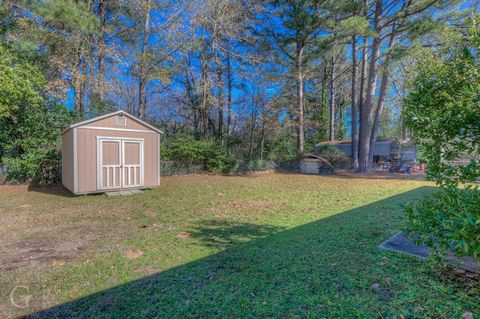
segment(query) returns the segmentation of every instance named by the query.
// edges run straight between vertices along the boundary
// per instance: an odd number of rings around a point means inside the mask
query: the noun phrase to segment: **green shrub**
[[[350,158],[337,148],[333,146],[329,145],[324,145],[319,149],[319,153],[318,155],[326,160],[330,163],[331,163],[334,168],[343,168],[347,167],[351,165],[351,161]]]
[[[166,142],[162,148],[162,159],[167,160],[174,161],[176,166],[181,167],[185,167],[197,165],[202,165],[205,172],[206,171],[216,173],[228,173],[233,170],[237,162],[235,157],[227,152],[220,142],[213,140],[198,140],[189,135],[179,135],[173,137]]]
[[[237,172],[243,172],[262,171],[268,170],[274,168],[271,161],[263,160],[248,160],[250,161],[241,162],[236,169]]]
[[[38,67],[25,60],[13,50],[0,46],[0,165],[4,166],[8,182],[31,182],[37,184],[50,184],[60,182],[61,174],[61,144],[60,139],[62,129],[73,121],[73,112],[66,109],[65,106],[56,104],[44,95],[43,88],[46,83],[45,78]]]
[[[296,136],[292,134],[281,134],[271,141],[266,141],[265,158],[270,160],[279,161],[290,161],[298,159],[299,155],[297,148],[297,143]]]
[[[434,252],[441,255],[445,254],[447,251],[452,250],[459,255],[470,255],[480,261],[480,192],[476,189],[460,189],[453,187],[448,187],[420,201],[414,205],[410,205],[406,208],[409,218],[409,228],[417,237],[418,243],[425,243],[432,247]]]
[[[208,142],[204,150],[204,157],[203,161],[205,164],[205,169],[210,172],[217,173],[229,173],[233,170],[236,165],[237,161],[235,157],[224,150],[218,145],[214,143]]]
[[[480,58],[478,50],[480,43],[480,27],[470,19],[470,32],[453,44],[420,60],[413,77],[408,83],[409,94],[404,99],[403,117],[406,125],[414,134],[420,145],[424,159],[427,163],[427,177],[442,187],[442,191],[407,208],[410,230],[419,237],[419,241],[429,245],[432,250],[443,256],[448,250],[453,250],[457,253],[469,255],[480,261],[480,192],[478,188],[478,182],[480,178],[480,112],[479,104],[480,88]],[[479,21],[480,15],[475,15],[473,19]]]

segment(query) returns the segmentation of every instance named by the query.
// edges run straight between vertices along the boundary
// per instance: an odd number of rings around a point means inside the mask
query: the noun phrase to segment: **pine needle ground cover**
[[[424,181],[311,176],[288,174],[263,174],[243,176],[188,176],[163,178],[161,187],[135,196],[108,198],[104,195],[73,197],[58,188],[2,187],[0,193],[0,313],[7,318],[29,314],[38,318],[149,318],[354,318],[461,318],[465,313],[480,314],[480,292],[477,285],[461,284],[434,271],[428,263],[417,258],[381,250],[376,246],[406,226],[406,216],[402,206],[436,190]]]

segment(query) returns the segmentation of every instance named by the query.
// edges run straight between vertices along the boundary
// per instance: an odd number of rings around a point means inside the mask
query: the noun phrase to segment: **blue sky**
[[[238,112],[246,110],[251,111],[250,103],[244,99],[246,92],[252,92],[256,85],[256,81],[260,80],[258,71],[260,70],[257,65],[240,64],[233,58],[232,63],[233,69],[243,71],[234,73],[234,81],[235,83],[233,91],[234,108]],[[125,54],[119,74],[107,73],[107,78],[114,76],[126,83],[135,83],[139,80],[128,74],[133,62],[133,58],[134,48],[116,40],[115,44],[120,46]],[[264,95],[266,99],[270,99],[280,93],[284,84],[284,80],[279,82],[273,82],[265,87]],[[288,31],[282,25],[280,19],[276,18],[270,20],[269,23],[273,24],[279,34],[284,34]],[[152,13],[152,19],[153,27],[155,27],[155,23],[162,23],[164,18],[160,11],[154,10]],[[182,89],[180,81],[182,74],[173,77],[169,90]],[[272,63],[266,63],[263,67],[270,68],[277,68],[279,72],[285,72],[287,68],[277,65],[272,58]],[[459,9],[463,9],[470,8],[478,5],[477,1],[465,1],[459,5]],[[161,45],[160,38],[156,36],[152,36],[149,40],[149,46],[153,47]],[[66,102],[68,108],[73,108],[73,99],[74,93],[72,89],[68,95]],[[248,53],[249,48],[245,47],[240,47],[236,50],[240,55]],[[125,103],[117,96],[111,96],[112,100],[122,106]],[[150,88],[158,86],[160,80],[155,80],[150,83]],[[351,50],[348,45],[346,55],[351,56]],[[194,67],[199,68],[199,62],[194,60]],[[387,94],[391,95],[395,93],[392,87]],[[121,23],[131,24],[132,22],[124,19]],[[154,100],[152,97],[147,104],[151,106]],[[151,109],[150,114],[155,116],[155,111]],[[246,76],[240,76],[240,73],[246,73]],[[349,120],[347,118],[347,125],[350,126]],[[201,32],[197,28],[196,33]],[[241,101],[243,103],[234,103]],[[138,50],[139,44],[136,45]],[[288,59],[284,56],[284,60]],[[163,96],[160,92],[159,96]]]

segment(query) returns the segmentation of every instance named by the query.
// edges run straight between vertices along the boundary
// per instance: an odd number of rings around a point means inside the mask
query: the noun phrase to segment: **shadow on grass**
[[[36,192],[41,193],[65,197],[76,197],[71,192],[61,185],[47,186],[41,186],[29,185],[28,187],[28,191]]]
[[[429,276],[422,269],[420,260],[411,257],[398,255],[378,249],[377,245],[403,227],[405,217],[400,205],[432,191],[431,187],[423,187],[418,189],[294,228],[281,231],[276,227],[256,228],[252,225],[228,224],[210,220],[192,232],[190,240],[203,245],[227,248],[222,252],[104,291],[32,314],[32,318],[253,318],[305,317],[338,318],[392,317],[401,314],[408,317],[435,315],[428,310],[442,303],[444,297],[439,289],[431,289],[432,278],[423,278],[429,285],[422,284],[422,276]],[[370,288],[373,283],[380,283],[380,288],[375,292]],[[238,242],[238,238],[253,237],[249,242]],[[456,300],[459,307],[467,300]]]
[[[199,223],[190,232],[190,237],[194,238],[196,244],[208,247],[214,247],[218,249],[226,249],[258,238],[263,237],[276,233],[285,229],[284,227],[265,225],[259,225],[247,223],[238,223],[219,220],[206,220]]]

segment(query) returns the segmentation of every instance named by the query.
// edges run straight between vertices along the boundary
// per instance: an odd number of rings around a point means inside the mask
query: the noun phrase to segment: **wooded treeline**
[[[37,65],[47,80],[42,90],[48,101],[57,100],[74,109],[77,117],[91,117],[119,108],[123,109],[162,128],[166,133],[166,141],[180,135],[190,135],[197,139],[214,139],[233,156],[244,159],[292,159],[311,150],[313,145],[324,140],[352,139],[353,169],[363,172],[371,168],[373,145],[378,137],[405,138],[400,113],[403,79],[415,67],[414,58],[421,50],[434,50],[442,45],[442,35],[454,32],[460,17],[468,14],[458,0],[356,0],[352,1],[308,0],[287,1],[221,0],[188,1],[182,0],[43,0],[17,1],[1,0],[1,44]]]

